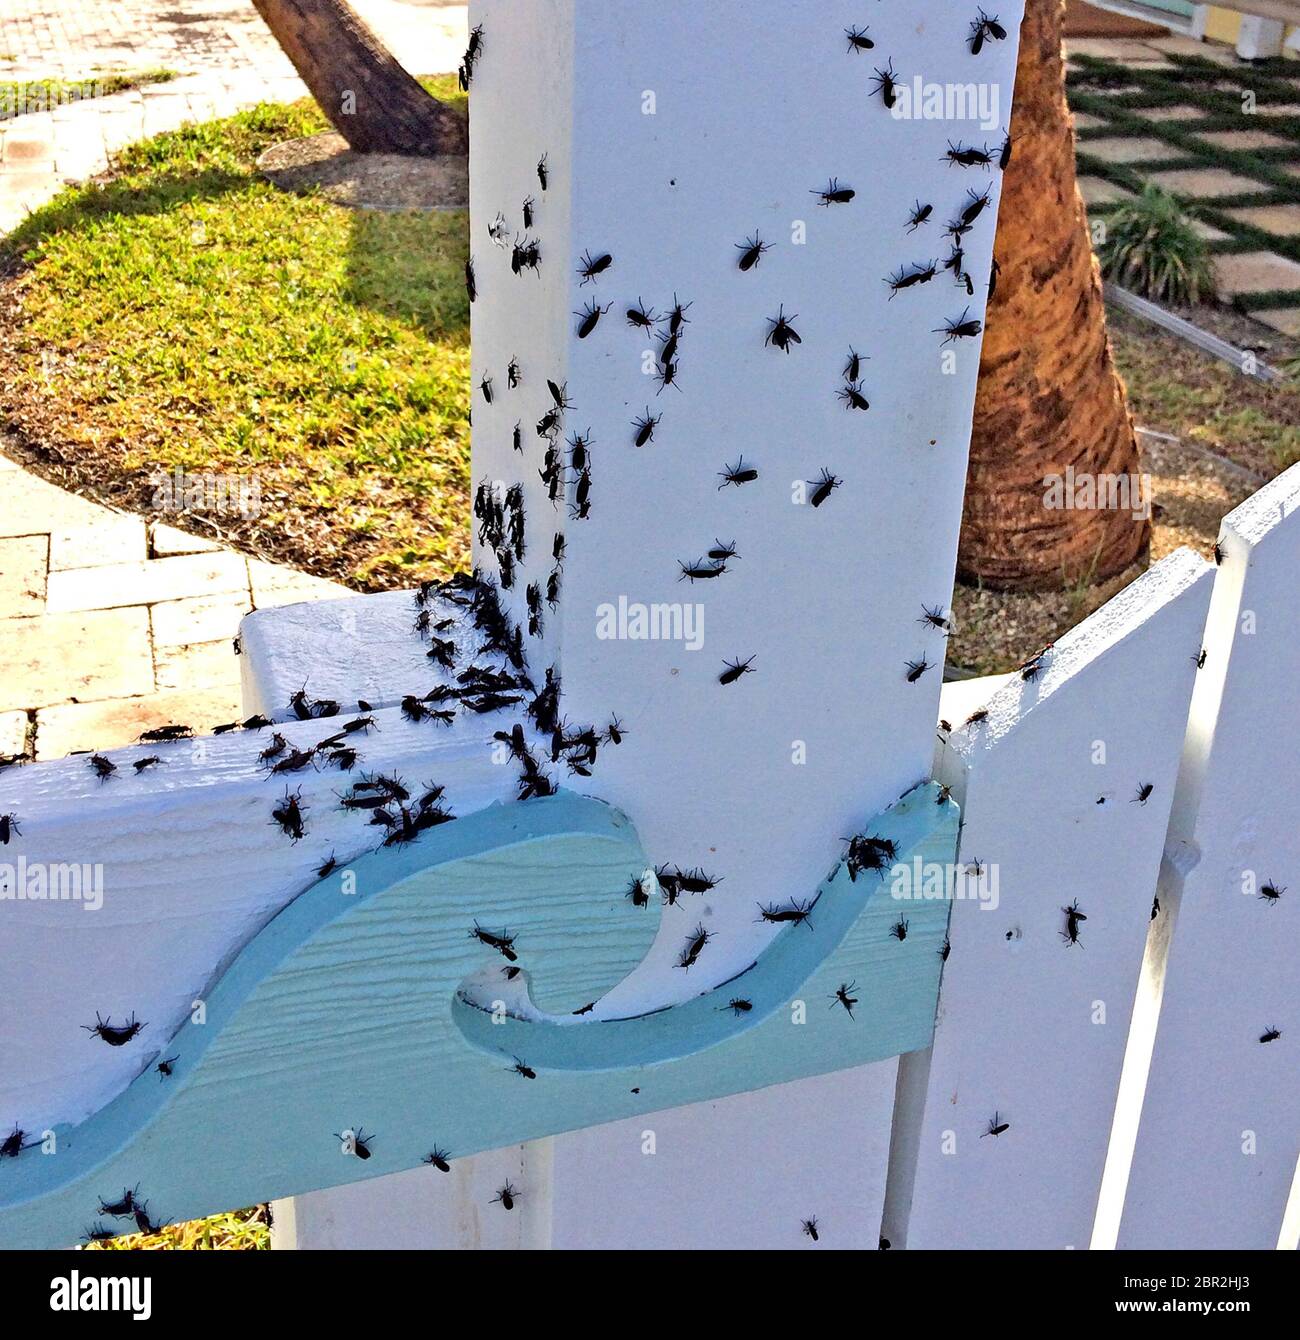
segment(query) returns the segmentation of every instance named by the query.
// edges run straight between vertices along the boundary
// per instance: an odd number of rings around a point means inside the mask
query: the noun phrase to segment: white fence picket
[[[449,1174],[430,1167],[272,1202],[272,1249],[288,1250],[543,1250],[551,1245],[550,1169],[552,1141],[540,1140],[452,1161]],[[502,1213],[493,1200],[507,1183],[517,1190],[514,1213]]]
[[[1300,1041],[1300,974],[1296,953],[1300,919],[1300,619],[1295,601],[1300,555],[1300,465],[1276,479],[1224,520],[1221,541],[1224,558],[1207,633],[1207,677],[1196,693],[1160,895],[1176,915],[1146,1093],[1118,1239],[1119,1247],[1273,1248],[1278,1244],[1300,1150],[1300,1091],[1295,1053]],[[1270,881],[1283,892],[1275,901],[1259,894]],[[1282,1035],[1269,1043],[1259,1041],[1271,1027]]]
[[[555,1138],[553,1246],[558,1249],[786,1249],[815,1246],[803,1223],[816,1219],[819,1243],[838,1249],[875,1249],[878,1243],[888,1159],[896,1059],[572,1133]]]
[[[1036,683],[1012,677],[988,701],[988,721],[956,727],[940,750],[939,773],[963,802],[962,862],[982,865],[982,876],[959,875],[958,886],[986,897],[955,900],[935,1038],[931,1052],[905,1057],[884,1232],[897,1247],[1085,1248],[1089,1245],[1122,1062],[1214,569],[1185,550],[1164,561],[1059,643]],[[1078,943],[1068,943],[1066,908],[1076,901],[1088,920],[1078,923]],[[994,1118],[1008,1129],[989,1135]],[[1139,804],[1139,786],[1154,790]]]

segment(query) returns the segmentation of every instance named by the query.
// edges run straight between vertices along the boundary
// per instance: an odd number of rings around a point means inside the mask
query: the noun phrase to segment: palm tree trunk
[[[1124,570],[1147,548],[1150,522],[1133,517],[1134,508],[1070,510],[1050,504],[1047,480],[1074,467],[1075,476],[1137,476],[1139,456],[1123,385],[1115,369],[1107,337],[1100,278],[1075,177],[1073,132],[1065,99],[1061,36],[1063,0],[1029,0],[1023,24],[1012,129],[1014,152],[1005,176],[995,254],[1001,273],[987,314],[958,568],[960,578],[1002,590],[1052,590],[1085,578],[1099,581]]]
[[[392,56],[344,0],[252,0],[256,8],[332,125],[355,151],[426,156],[465,153],[469,149],[465,119],[430,95]]]

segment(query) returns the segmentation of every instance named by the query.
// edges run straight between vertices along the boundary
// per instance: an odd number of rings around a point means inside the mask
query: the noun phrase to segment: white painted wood
[[[1089,1244],[1138,974],[1214,569],[1180,550],[1061,640],[1033,684],[1014,677],[987,700],[987,722],[964,726],[973,689],[958,685],[943,704],[955,730],[938,752],[937,775],[951,785],[964,810],[960,861],[984,868],[954,903],[934,1046],[904,1059],[884,1233],[896,1244],[916,1248],[1083,1248]],[[1076,945],[1065,942],[1065,908],[1076,900],[1085,915]],[[985,1135],[995,1115],[1009,1126],[1000,1136]],[[1145,783],[1154,788],[1145,805],[1133,799]]]
[[[904,15],[871,15],[872,53],[850,52],[844,32],[864,22],[851,0],[794,8],[780,0],[618,7],[588,0],[480,1],[470,19],[485,32],[473,79],[471,230],[477,297],[473,310],[474,488],[522,487],[530,540],[508,604],[526,626],[528,585],[544,588],[554,570],[552,532],[567,544],[557,607],[546,606],[527,653],[535,677],[552,664],[563,679],[566,714],[576,721],[622,720],[627,742],[602,756],[593,788],[631,815],[654,862],[702,867],[721,881],[707,911],[718,941],[706,974],[716,983],[747,967],[771,936],[755,908],[805,895],[864,819],[928,774],[944,638],[919,622],[923,606],[944,607],[952,584],[979,340],[943,342],[942,322],[983,315],[999,173],[955,168],[943,158],[950,141],[998,146],[1009,117],[1016,42],[990,43],[977,64],[964,43],[967,14],[953,3],[932,24]],[[906,84],[981,84],[998,99],[987,122],[893,117],[872,89],[875,70],[889,64]],[[650,960],[598,1008],[610,1012],[652,1008],[700,989],[674,970],[687,909],[669,909]],[[540,476],[546,452],[535,426],[555,406],[547,381],[564,386],[570,402],[557,443],[590,430],[591,516],[579,519],[576,469],[554,505]],[[887,278],[941,255],[943,224],[988,187],[991,203],[963,242],[974,295],[942,278],[891,298]],[[602,638],[597,611],[626,604],[691,608],[704,616],[700,643]],[[640,299],[658,312],[687,303],[678,385],[657,392],[654,341],[623,318]],[[294,656],[320,644],[311,613],[288,636],[283,668],[259,670],[268,704],[298,684]],[[717,542],[735,542],[740,556],[716,582],[684,583],[681,570]],[[870,412],[847,411],[836,395],[851,348],[861,353]],[[571,1179],[556,1197],[567,1223],[592,1217],[598,1189]],[[788,356],[763,343],[781,307],[797,320],[803,342]],[[825,468],[844,481],[822,508],[794,501]],[[538,272],[512,273],[513,242],[535,237],[542,247]],[[720,471],[743,458],[761,472],[754,484],[719,490]],[[739,272],[737,244],[757,235],[773,247],[750,273]],[[815,194],[834,177],[857,192],[854,202],[822,209]],[[590,301],[609,309],[589,339],[578,339],[575,313]],[[725,663],[755,656],[756,673],[725,689],[717,683]],[[576,275],[582,254],[613,256],[612,266],[591,284]],[[825,1120],[852,1127],[862,1094],[847,1091]],[[399,679],[381,650],[367,673],[374,692]],[[651,445],[633,447],[633,419],[663,414]],[[905,228],[915,200],[933,204],[934,220],[912,237]],[[479,535],[474,562],[493,575],[499,560]],[[743,1123],[729,1157],[734,1168],[750,1163]],[[651,1214],[627,1206],[627,1232],[649,1231]],[[925,658],[931,667],[916,684],[907,682],[908,663]],[[338,698],[358,692],[356,679],[329,689]],[[536,219],[530,234],[521,215],[527,197]],[[878,1219],[884,1162],[875,1170]],[[879,1098],[892,1104],[892,1071]],[[501,218],[500,247],[487,230]],[[1014,34],[1019,13],[1000,15]],[[773,1218],[773,1242],[789,1227]],[[508,387],[512,360],[523,381]]]
[[[979,350],[975,338],[942,345],[941,321],[983,311],[1000,174],[947,163],[948,141],[1000,144],[1002,125],[895,119],[871,90],[877,65],[936,84],[986,80],[1009,116],[1014,39],[971,57],[956,4],[934,25],[882,10],[870,15],[873,52],[849,52],[844,30],[864,22],[855,0],[801,7],[778,0],[614,6],[592,0],[549,0],[526,9],[502,0],[479,0],[470,17],[486,34],[473,85],[472,231],[479,298],[473,309],[474,386],[493,377],[494,403],[475,393],[474,484],[523,485],[531,540],[509,603],[526,623],[525,588],[550,576],[552,527],[566,537],[561,603],[528,646],[533,669],[557,661],[574,721],[623,720],[627,742],[600,760],[598,792],[630,815],[654,861],[704,867],[721,878],[713,981],[742,970],[771,938],[754,905],[796,895],[841,852],[841,838],[928,773],[945,639],[919,622],[923,605],[945,607],[951,587]],[[538,477],[546,449],[534,427],[552,404],[548,378],[568,387],[564,437],[591,432],[591,515],[575,520],[576,472],[556,507]],[[887,276],[942,250],[940,232],[974,190],[993,193],[964,245],[975,296],[943,277],[891,297]],[[703,614],[703,645],[603,637],[597,612],[620,604],[691,605]],[[692,305],[680,340],[680,384],[657,393],[651,340],[622,319],[639,298],[662,312],[675,298]],[[607,1003],[617,1009],[662,1003],[662,988],[689,995],[697,984],[663,980],[679,949],[677,917],[669,916],[650,964]],[[510,249],[492,246],[486,229],[499,212],[521,234],[520,205],[534,196],[542,271],[513,275]],[[721,579],[690,584],[680,571],[718,541],[737,544],[739,555]],[[851,346],[861,352],[871,411],[851,412],[835,396]],[[845,483],[820,509],[792,502],[792,486],[827,467]],[[763,341],[782,303],[804,339],[788,356]],[[719,490],[719,471],[742,455],[762,472],[754,484]],[[591,301],[613,306],[589,339],[579,339],[573,312]],[[737,244],[757,234],[773,246],[750,273],[739,272]],[[634,448],[632,420],[647,409],[664,417],[650,446]],[[859,193],[851,203],[823,208],[814,194],[834,177]],[[576,275],[582,253],[613,255],[611,268],[588,285]],[[717,683],[726,662],[755,656],[754,673],[727,689]],[[934,204],[934,221],[909,236],[906,221],[917,198]],[[908,663],[926,657],[931,667],[918,683],[907,682]],[[510,392],[505,371],[518,358],[523,386]],[[495,573],[495,556],[479,542],[475,562]],[[546,154],[550,188],[541,192],[535,166]],[[524,453],[513,450],[514,425],[523,424]],[[801,90],[773,105],[774,87]]]
[[[537,653],[560,658],[568,708],[580,720],[619,714],[628,742],[600,768],[600,793],[629,808],[652,860],[704,866],[724,879],[712,910],[719,937],[714,979],[742,970],[767,940],[755,905],[799,895],[866,816],[928,773],[944,640],[917,623],[923,605],[946,606],[960,517],[977,349],[961,347],[946,366],[934,329],[966,308],[981,316],[992,237],[991,210],[965,242],[976,295],[955,292],[950,278],[889,299],[886,277],[939,254],[939,239],[904,230],[914,200],[930,201],[944,221],[998,174],[964,175],[942,160],[950,139],[1000,144],[1001,127],[893,119],[869,90],[877,66],[938,83],[989,80],[1009,118],[1014,39],[974,70],[956,6],[930,24],[876,9],[869,17],[875,51],[851,55],[843,33],[865,21],[856,3],[667,3],[635,8],[573,0],[537,7],[536,28],[508,28],[519,7],[486,0],[471,15],[500,46],[476,73],[472,197],[480,293],[474,320],[474,385],[521,357],[524,389],[475,406],[475,480],[516,480],[513,425],[524,425],[528,515],[552,515],[567,544],[561,608],[547,617]],[[621,1240],[705,1240],[719,1211],[690,1161],[655,1163],[657,1194],[649,1196],[617,1130],[557,1140],[556,1223],[608,1223],[609,1183],[581,1173],[591,1163],[615,1177]],[[555,513],[536,474],[542,462],[533,426],[550,405],[545,378],[565,383],[573,403],[564,432],[592,432],[591,518]],[[703,646],[600,638],[596,611],[621,605],[690,604],[704,615]],[[485,221],[535,193],[545,257],[541,284],[509,274],[509,253],[478,246]],[[655,393],[653,341],[627,328],[621,314],[640,299],[662,313],[677,300],[692,303],[682,337],[680,386]],[[771,1162],[768,1095],[739,1098],[718,1176],[738,1183]],[[819,1086],[822,1130],[861,1130],[860,1114],[892,1106],[893,1069]],[[861,1159],[829,1159],[865,1236],[873,1238],[883,1195],[883,1146],[863,1145]],[[744,1226],[718,1226],[715,1242],[773,1246],[790,1241],[790,1209],[745,1199]],[[678,951],[679,928],[668,915],[650,963],[607,1003],[635,1009]],[[737,543],[740,557],[718,581],[688,585],[680,572],[716,541]],[[869,413],[847,412],[834,396],[851,347],[863,354]],[[821,509],[794,505],[791,488],[829,468],[845,482]],[[798,317],[803,344],[788,357],[762,345],[780,307]],[[579,341],[572,314],[587,300],[613,305],[593,336]],[[585,287],[572,280],[582,252],[615,256],[608,275]],[[853,204],[819,209],[813,192],[834,177],[859,191]],[[773,246],[750,274],[738,273],[736,244],[756,235]],[[761,472],[758,482],[719,491],[720,472],[742,458]],[[531,550],[516,590],[548,578],[549,548]],[[755,674],[724,690],[716,683],[725,663],[756,656]],[[633,418],[663,414],[652,445],[633,448]],[[565,80],[571,80],[572,125],[556,125],[549,110]],[[549,192],[536,193],[535,164],[545,152],[552,172]],[[933,666],[917,685],[906,682],[907,663],[925,657]],[[776,88],[798,88],[799,97],[771,101]]]
[[[417,611],[412,590],[314,602],[253,612],[241,622],[239,635],[244,709],[247,715],[260,714],[276,720],[290,719],[289,697],[305,687],[313,698],[333,699],[352,707],[359,698],[378,708],[395,706],[408,694],[424,695],[435,685],[454,678],[427,659],[428,643],[412,634]],[[469,664],[473,641],[460,624],[443,635],[457,642],[459,663]]]
[[[553,1246],[558,1249],[658,1250],[875,1249],[879,1242],[880,1205],[879,1171],[888,1153],[896,1059],[853,1070],[575,1132],[555,1140],[555,1200]],[[819,1242],[803,1233],[803,1222],[818,1219]]]
[[[352,774],[317,769],[271,778],[257,756],[271,742],[271,729],[108,752],[119,773],[100,783],[84,756],[0,773],[0,813],[17,813],[22,831],[2,849],[3,862],[16,868],[86,863],[102,867],[102,907],[83,900],[31,901],[0,897],[4,990],[0,992],[0,1035],[5,1041],[5,1063],[0,1069],[0,1111],[30,1130],[83,1119],[123,1089],[143,1066],[140,1047],[106,1048],[81,1029],[99,1013],[120,1023],[131,1013],[149,1026],[140,1036],[147,1057],[155,1057],[190,1009],[245,943],[296,895],[316,881],[316,870],[332,853],[341,864],[379,845],[381,831],[368,825],[366,814],[342,810],[338,797],[366,771],[400,775],[416,795],[422,782],[447,782],[449,807],[463,815],[515,796],[518,770],[494,762],[492,734],[501,718],[463,716],[451,727],[409,724],[397,711],[376,713],[376,729],[353,738],[362,759]],[[273,822],[270,814],[287,790],[301,791],[307,835],[295,844]],[[291,748],[304,748],[338,731],[348,717],[278,725]],[[161,763],[137,775],[131,761],[152,755]]]
[[[1296,1166],[1300,1110],[1295,1049],[1300,1042],[1300,977],[1296,955],[1300,918],[1300,780],[1295,762],[1300,755],[1300,631],[1294,598],[1300,553],[1300,468],[1293,467],[1224,519],[1221,541],[1224,557],[1205,641],[1213,657],[1195,694],[1160,897],[1176,917],[1170,948],[1148,960],[1159,1017],[1143,1106],[1118,1236],[1119,1247],[1271,1248],[1278,1243]],[[1269,880],[1288,889],[1273,905],[1255,891]],[[1282,1031],[1279,1040],[1262,1045],[1258,1039],[1270,1025]]]
[[[551,1246],[551,1141],[543,1140],[453,1161],[450,1174],[427,1168],[272,1202],[272,1248],[280,1250],[541,1250]],[[515,1189],[515,1209],[507,1212],[495,1199],[507,1182]]]

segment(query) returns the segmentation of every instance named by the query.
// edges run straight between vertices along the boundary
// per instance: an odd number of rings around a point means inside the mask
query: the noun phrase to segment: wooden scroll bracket
[[[931,1041],[950,903],[947,896],[958,831],[958,809],[930,782],[909,792],[864,829],[897,847],[892,870],[850,872],[843,860],[815,892],[799,897],[809,916],[787,924],[753,967],[693,1000],[639,1018],[584,1022],[583,1008],[621,979],[654,939],[658,890],[632,825],[618,810],[573,794],[491,807],[435,830],[417,844],[369,853],[304,891],[249,942],[164,1050],[172,1071],[164,1084],[151,1064],[109,1105],[79,1125],[57,1128],[5,1164],[0,1177],[0,1241],[11,1247],[56,1247],[92,1234],[113,1234],[417,1167],[435,1152],[448,1159],[633,1115],[847,1068],[925,1047]],[[656,898],[640,908],[626,895],[647,872]],[[476,929],[509,940],[514,964],[475,934]],[[927,879],[934,896],[915,892],[921,870]],[[906,871],[907,902],[894,896]]]

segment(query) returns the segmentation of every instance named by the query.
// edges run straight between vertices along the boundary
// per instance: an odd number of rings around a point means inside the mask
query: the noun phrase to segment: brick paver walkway
[[[150,727],[177,722],[204,730],[240,716],[239,664],[232,641],[240,618],[250,610],[346,594],[339,586],[225,550],[153,518],[118,513],[55,487],[0,454],[0,756],[45,759],[128,744]],[[0,81],[79,78],[105,71],[168,67],[183,76],[174,82],[0,122],[0,235],[70,182],[104,170],[113,152],[136,139],[263,101],[297,98],[306,92],[247,0],[0,0]],[[434,0],[352,0],[409,69],[420,74],[454,69],[466,42],[466,9]]]
[[[240,667],[232,642],[240,619],[252,609],[344,595],[346,589],[290,569],[247,558],[157,521],[113,511],[53,486],[0,455],[0,758],[21,754],[47,760],[85,749],[101,750],[128,744],[150,727],[180,722],[202,730],[240,717]]]
[[[1154,183],[1188,203],[1199,216],[1193,225],[1210,244],[1219,298],[1232,301],[1262,323],[1285,335],[1300,336],[1300,256],[1294,241],[1300,236],[1300,199],[1296,196],[1297,120],[1300,116],[1300,62],[1272,63],[1263,67],[1242,62],[1230,47],[1172,36],[1153,39],[1075,39],[1066,44],[1078,77],[1071,90],[1081,167],[1080,187],[1091,214],[1102,219],[1110,206],[1132,199],[1142,183]],[[1086,63],[1088,58],[1112,63],[1099,79]]]

